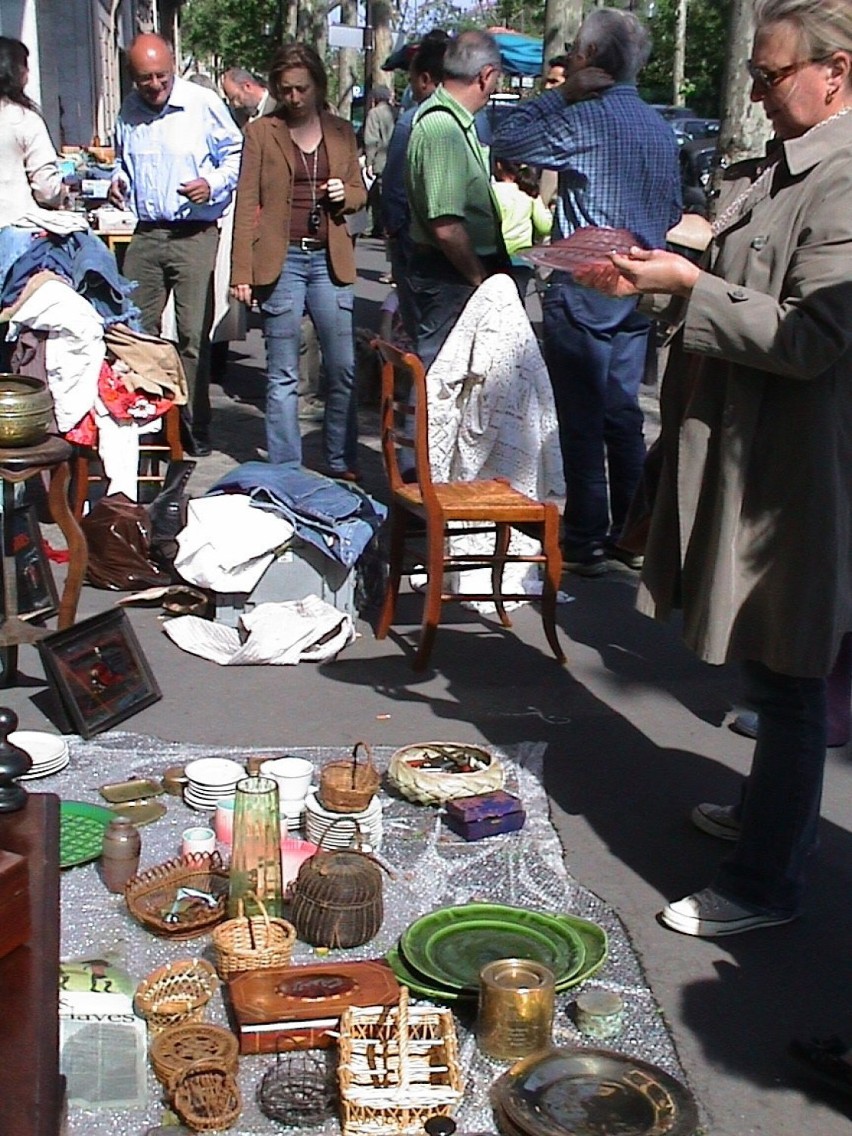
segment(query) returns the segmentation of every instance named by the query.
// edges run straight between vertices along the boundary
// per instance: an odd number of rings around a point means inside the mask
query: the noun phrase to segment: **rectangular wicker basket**
[[[402,986],[399,1006],[387,1008],[348,1008],[341,1018],[338,1073],[341,1102],[342,1132],[347,1136],[421,1136],[424,1123],[430,1116],[451,1115],[462,1099],[463,1087],[454,1022],[450,1011],[409,1005],[407,988]]]

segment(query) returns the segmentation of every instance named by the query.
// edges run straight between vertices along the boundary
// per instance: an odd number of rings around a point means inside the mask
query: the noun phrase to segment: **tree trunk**
[[[676,107],[685,104],[685,61],[686,45],[688,0],[677,0],[677,7],[673,62],[673,91],[672,102]]]
[[[382,70],[382,65],[391,53],[393,48],[393,34],[392,27],[393,5],[389,0],[371,0],[369,9],[373,32],[372,70],[369,79],[369,86],[380,84],[386,86],[392,86],[392,75]]]
[[[734,162],[750,155],[761,154],[772,132],[771,126],[763,111],[761,104],[752,102],[750,98],[751,82],[743,62],[750,56],[754,31],[753,0],[733,0],[729,29],[726,65],[722,88],[723,98],[719,148],[725,163]]]
[[[298,7],[296,23],[296,38],[298,42],[306,43],[314,47],[321,59],[324,59],[327,42],[327,17],[328,13],[326,0],[298,0]]]
[[[351,48],[339,48],[338,53],[338,92],[337,105],[340,115],[347,120],[351,119],[351,109],[353,93],[353,87],[359,83],[359,50]],[[341,0],[340,23],[347,26],[357,26],[357,0]]]
[[[567,45],[572,42],[583,20],[583,0],[546,0],[543,69],[546,69],[548,58],[565,53]]]

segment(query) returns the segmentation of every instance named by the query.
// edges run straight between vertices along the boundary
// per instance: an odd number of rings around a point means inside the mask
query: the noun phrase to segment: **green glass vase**
[[[283,897],[281,863],[278,785],[272,778],[252,776],[239,781],[236,785],[228,911],[230,916],[261,914],[261,903],[269,916],[283,915]]]

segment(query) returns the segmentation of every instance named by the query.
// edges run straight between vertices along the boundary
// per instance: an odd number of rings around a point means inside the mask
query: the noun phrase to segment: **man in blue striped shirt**
[[[651,53],[648,30],[633,13],[603,8],[594,10],[583,23],[569,57],[565,84],[523,103],[499,123],[493,146],[493,155],[558,170],[559,188],[553,237],[565,237],[586,225],[628,229],[642,247],[663,247],[666,232],[682,215],[677,147],[673,132],[660,115],[639,98],[635,79]],[[553,273],[543,301],[544,352],[555,394],[566,483],[564,546],[566,566],[583,575],[606,573],[610,557],[639,566],[617,547],[623,521],[640,476],[645,453],[638,394],[648,347],[650,324],[636,309],[636,299],[614,300],[576,285],[565,273]]]

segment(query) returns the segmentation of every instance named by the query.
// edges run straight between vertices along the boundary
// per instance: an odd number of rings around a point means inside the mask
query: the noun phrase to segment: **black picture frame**
[[[46,635],[37,645],[51,689],[58,700],[68,727],[87,739],[116,725],[159,700],[162,695],[126,613],[121,610],[112,610],[84,619],[72,627]]]
[[[18,614],[22,619],[40,622],[57,614],[59,603],[58,594],[50,563],[45,553],[35,505],[30,505],[14,509],[12,516],[12,541],[15,561],[17,602]],[[0,586],[0,618],[5,619],[5,600],[4,589]]]

